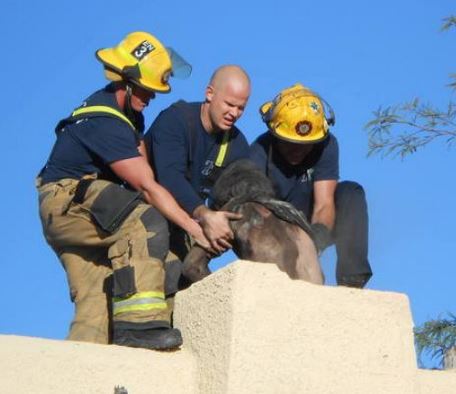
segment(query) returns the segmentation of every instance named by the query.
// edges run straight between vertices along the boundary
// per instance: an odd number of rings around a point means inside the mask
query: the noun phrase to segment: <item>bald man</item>
[[[198,220],[211,245],[211,252],[217,254],[221,253],[231,246],[232,234],[228,221],[240,217],[236,214],[222,211],[216,212],[208,208],[205,203],[210,196],[211,188],[226,166],[239,159],[248,157],[248,144],[243,134],[234,124],[242,116],[250,94],[250,79],[241,67],[234,65],[225,65],[218,68],[213,74],[206,88],[204,102],[187,103],[181,100],[161,112],[147,132],[145,137],[150,159],[154,167],[159,183],[169,190],[181,206],[194,218]],[[167,265],[168,271],[175,271],[178,259],[183,260],[188,250],[188,242],[184,242],[185,236],[178,228],[172,229],[170,249],[176,254],[176,262]],[[168,293],[177,290],[173,287]]]

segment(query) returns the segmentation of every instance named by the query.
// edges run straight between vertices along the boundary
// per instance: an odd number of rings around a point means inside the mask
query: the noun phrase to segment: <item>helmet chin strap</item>
[[[125,97],[124,110],[125,115],[129,118],[129,120],[136,124],[136,115],[132,107],[131,101],[132,97],[132,86],[130,82],[126,82],[126,88],[125,86],[126,93]]]

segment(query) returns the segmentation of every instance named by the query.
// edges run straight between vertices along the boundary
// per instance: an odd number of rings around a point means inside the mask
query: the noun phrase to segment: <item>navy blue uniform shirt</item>
[[[80,179],[85,175],[97,173],[100,178],[111,180],[117,183],[122,183],[110,169],[109,164],[116,161],[140,156],[137,147],[137,136],[129,125],[118,117],[108,115],[93,117],[83,118],[65,126],[61,131],[57,131],[57,138],[50,156],[40,175],[44,183],[56,181],[66,178]],[[104,88],[96,92],[84,101],[84,106],[102,105],[111,107],[118,111],[122,112],[116,100],[113,85],[109,84]],[[144,119],[142,113],[136,113],[135,125],[140,132],[144,129]]]
[[[214,163],[224,133],[207,133],[202,124],[200,114],[202,103],[187,103],[183,101],[179,101],[160,113],[145,135],[145,142],[148,147],[150,159],[158,180],[176,199],[179,204],[191,215],[196,206],[203,205],[216,177],[214,170]],[[224,164],[224,167],[236,160],[248,157],[248,144],[243,134],[234,126],[230,131],[229,146]]]
[[[307,215],[311,214],[313,199],[313,183],[317,181],[326,180],[339,180],[339,160],[338,145],[336,137],[330,133],[328,137],[324,141],[315,144],[313,148],[301,164],[297,165],[289,165],[271,145],[275,143],[275,139],[268,131],[258,137],[251,145],[249,154],[250,158],[271,180],[277,193],[278,198],[283,201],[289,202],[302,211]]]

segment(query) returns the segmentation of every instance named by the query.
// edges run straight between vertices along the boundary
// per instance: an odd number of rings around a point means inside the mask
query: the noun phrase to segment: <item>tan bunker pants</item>
[[[100,343],[109,343],[111,336],[111,324],[137,325],[143,329],[169,326],[169,314],[164,293],[164,276],[163,261],[168,251],[169,238],[167,222],[154,208],[138,200],[128,215],[114,231],[104,231],[94,219],[92,209],[96,204],[99,209],[110,208],[122,192],[120,186],[104,180],[96,180],[92,182],[85,193],[83,201],[79,203],[74,202],[74,195],[78,184],[78,180],[65,179],[40,186],[38,181],[40,215],[46,240],[60,258],[67,275],[72,300],[75,304],[75,314],[67,339]],[[100,196],[104,197],[100,205]]]

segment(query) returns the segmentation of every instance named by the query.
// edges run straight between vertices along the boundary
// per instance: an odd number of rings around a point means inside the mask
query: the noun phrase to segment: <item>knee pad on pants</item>
[[[156,209],[151,207],[144,212],[141,216],[140,219],[148,233],[154,233],[147,240],[147,245],[149,256],[160,259],[163,262],[169,250],[169,235],[168,224],[166,220]]]

